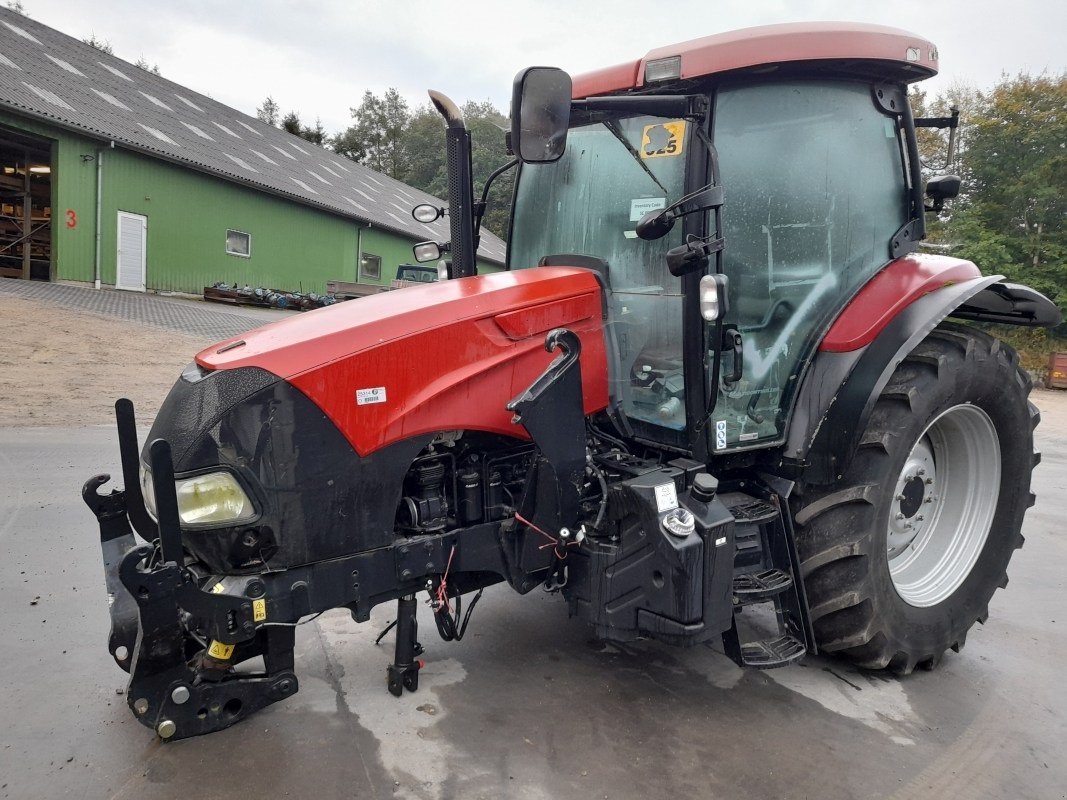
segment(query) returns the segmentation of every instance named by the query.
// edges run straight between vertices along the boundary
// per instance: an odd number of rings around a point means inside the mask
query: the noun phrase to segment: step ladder
[[[786,502],[771,490],[755,491],[750,487],[748,492],[720,492],[719,496],[735,519],[735,551],[733,589],[733,621],[730,629],[722,634],[726,654],[741,666],[759,669],[769,669],[787,665],[814,651],[814,639],[802,584],[794,577],[799,575],[799,563],[789,513],[782,513]],[[776,634],[762,639],[745,638],[743,625],[739,625],[739,618],[747,608],[756,606],[772,607],[778,630]]]

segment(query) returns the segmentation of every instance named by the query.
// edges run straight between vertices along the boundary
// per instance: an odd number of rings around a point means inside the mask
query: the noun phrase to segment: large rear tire
[[[908,674],[917,666],[932,669],[949,647],[958,652],[975,621],[985,622],[992,593],[1007,584],[1006,568],[1014,550],[1022,546],[1021,526],[1026,509],[1034,503],[1030,488],[1031,470],[1040,458],[1033,451],[1033,432],[1040,414],[1028,400],[1031,384],[1013,349],[978,330],[954,324],[941,324],[900,364],[879,397],[849,469],[831,487],[801,487],[793,505],[798,550],[817,643],[822,651],[842,654],[862,667]]]

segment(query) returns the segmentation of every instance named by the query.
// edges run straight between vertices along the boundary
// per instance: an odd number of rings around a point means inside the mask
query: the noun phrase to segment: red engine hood
[[[439,430],[476,429],[526,437],[525,429],[511,423],[505,404],[530,384],[554,357],[543,349],[544,334],[555,327],[568,327],[581,337],[583,347],[581,361],[586,414],[607,407],[607,371],[600,286],[592,272],[566,267],[544,267],[441,282],[379,294],[302,314],[213,345],[196,356],[196,362],[207,369],[258,367],[288,380],[321,407],[362,455],[404,438]]]

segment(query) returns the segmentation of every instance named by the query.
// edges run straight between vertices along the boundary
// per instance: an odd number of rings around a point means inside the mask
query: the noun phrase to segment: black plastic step
[[[790,575],[780,569],[768,569],[762,571],[736,575],[733,579],[733,592],[736,604],[746,604],[763,602],[793,587],[793,580]]]
[[[776,639],[748,642],[741,644],[741,656],[744,666],[759,669],[769,669],[785,666],[798,660],[804,656],[806,652],[805,646],[801,641],[790,635],[785,635]]]
[[[738,523],[754,523],[766,521],[777,517],[779,513],[777,508],[773,504],[757,499],[749,499],[748,501],[733,505],[728,505],[728,509]]]

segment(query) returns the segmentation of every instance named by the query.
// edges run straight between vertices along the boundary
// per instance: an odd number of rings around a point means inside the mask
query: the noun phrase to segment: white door
[[[118,216],[118,240],[116,282],[116,289],[136,291],[146,291],[146,257],[147,217],[141,215],[119,211]]]

